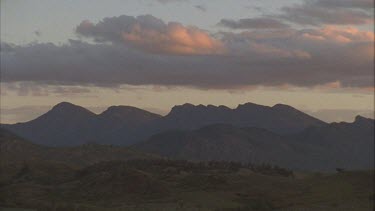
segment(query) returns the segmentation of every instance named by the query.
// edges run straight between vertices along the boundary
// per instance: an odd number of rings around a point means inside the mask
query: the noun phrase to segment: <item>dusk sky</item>
[[[130,105],[165,115],[174,105],[182,103],[224,105],[235,107],[241,103],[250,102],[271,106],[278,103],[288,104],[326,121],[351,121],[358,114],[374,118],[374,9],[373,0],[239,0],[234,1],[220,0],[117,0],[100,1],[96,0],[37,0],[33,1],[1,0],[1,123],[12,123],[30,120],[46,112],[54,105],[62,101],[68,101],[85,107],[95,112],[100,112],[110,105]]]

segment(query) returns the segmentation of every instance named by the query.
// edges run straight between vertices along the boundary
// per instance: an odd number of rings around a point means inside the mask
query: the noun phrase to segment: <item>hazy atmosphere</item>
[[[375,122],[374,117],[375,78],[374,71],[374,0],[89,0],[0,0],[1,35],[0,50],[0,211],[272,211],[306,211],[310,210],[335,211],[374,211]]]
[[[352,121],[357,114],[373,118],[374,99],[373,2],[369,0],[340,0],[260,1],[241,0],[235,1],[167,0],[115,1],[60,1],[40,0],[34,1],[2,0],[1,5],[1,123],[12,123],[30,120],[49,110],[52,106],[62,101],[67,101],[84,106],[95,112],[101,112],[111,105],[131,105],[161,114],[167,114],[174,105],[183,103],[223,105],[234,107],[241,103],[250,102],[272,106],[278,103],[288,104],[328,122],[337,121]]]

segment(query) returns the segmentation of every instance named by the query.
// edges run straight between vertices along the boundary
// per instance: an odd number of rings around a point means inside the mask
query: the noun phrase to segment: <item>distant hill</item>
[[[207,105],[209,106],[187,104],[176,106],[172,108],[171,112],[164,117],[156,120],[146,127],[147,130],[155,131],[159,132],[171,129],[177,129],[188,130],[201,128],[201,127],[213,124],[229,124],[240,127],[253,127],[262,128],[282,134],[295,133],[312,126],[321,126],[326,125],[326,123],[300,111],[290,106],[279,104],[272,107],[254,104],[255,103],[247,103],[238,106],[237,108],[233,109],[223,106],[219,106]]]
[[[85,135],[84,130],[85,126],[90,120],[94,119],[96,115],[90,111],[82,107],[71,104],[72,103],[62,102],[53,107],[51,110],[35,119],[25,123],[19,123],[12,125],[4,125],[4,127],[14,132],[18,135],[38,144],[53,145],[58,145],[62,142],[66,145],[72,145],[78,142],[77,144],[85,143],[79,140],[85,139]]]
[[[0,127],[0,159],[2,163],[19,163],[36,161],[35,162],[47,162],[63,163],[78,166],[83,166],[103,161],[120,160],[143,159],[148,159],[161,158],[159,156],[133,150],[126,147],[115,147],[107,145],[87,144],[75,147],[51,147],[36,145]]]
[[[260,161],[265,162],[270,162],[274,163],[283,160],[284,156],[295,152],[288,144],[288,141],[281,136],[263,129],[253,128],[239,128],[229,125],[221,124],[217,124],[204,127],[200,129],[191,131],[169,131],[152,136],[148,141],[136,145],[135,149],[157,154],[177,159],[197,160],[199,161],[220,160],[229,161],[256,162]]]
[[[332,123],[324,127],[311,127],[297,134],[289,136],[288,138],[295,141],[296,149],[303,152],[309,152],[312,159],[306,161],[305,164],[317,168],[323,163],[332,163],[338,167],[342,167],[350,169],[366,169],[374,167],[374,120],[365,117],[357,116],[354,122],[350,123],[344,122],[336,123]],[[314,162],[313,158],[317,158],[320,162]]]
[[[35,119],[28,122],[2,126],[6,128],[20,136],[25,138],[35,143],[50,146],[74,146],[88,143],[115,144],[128,145],[128,140],[132,131],[146,123],[155,119],[160,118],[160,115],[156,114],[133,107],[127,106],[112,106],[102,113],[97,115],[82,107],[66,102],[62,102],[53,107],[50,111]]]
[[[374,164],[374,120],[368,119],[361,117],[357,117],[353,123],[334,123],[323,126],[313,127],[308,128],[301,132],[291,135],[279,135],[264,129],[254,128],[241,128],[223,124],[207,126],[197,130],[189,131],[174,130],[158,134],[153,136],[147,141],[139,144],[134,147],[136,149],[173,158],[193,160],[219,160],[276,164],[280,166],[294,169],[309,170],[334,170],[338,167],[348,169],[365,169],[372,168]]]
[[[170,113],[164,117],[134,107],[126,106],[112,106],[102,113],[97,115],[79,106],[74,105],[70,103],[63,102],[55,106],[50,111],[34,120],[28,122],[2,126],[35,143],[52,146],[72,146],[87,143],[93,143],[123,145],[130,145],[147,139],[151,136],[158,133],[174,129],[183,130],[191,130],[196,129],[213,124],[230,124],[239,127],[252,127],[263,128],[281,134],[287,134],[299,132],[309,127],[316,126],[323,126],[327,124],[292,107],[286,105],[278,104],[272,107],[248,103],[241,105],[234,109],[223,106],[209,106],[187,104],[173,107]]]
[[[74,168],[64,165],[29,162],[18,165],[0,166],[0,207],[29,208],[33,210],[83,210],[106,211],[110,210],[127,211],[139,211],[194,210],[211,211],[265,210],[373,210],[374,204],[374,171],[367,171],[345,172],[326,174],[291,172],[287,170],[266,165],[258,166],[246,166],[228,162],[211,162],[205,163],[165,160],[136,160],[132,161],[117,161],[103,162],[84,167]]]
[[[372,210],[374,206],[374,174],[373,170],[374,142],[374,120],[358,116],[354,122],[350,123],[341,122],[308,128],[295,134],[281,135],[261,128],[241,127],[225,124],[214,124],[194,130],[174,130],[153,135],[148,141],[136,145],[131,148],[118,146],[88,144],[72,147],[52,147],[36,145],[0,127],[0,207],[27,208],[38,210],[265,210],[299,210],[304,209],[333,210]],[[319,170],[336,170],[340,168],[338,172],[308,172]],[[363,171],[350,171],[353,169],[372,169]],[[165,159],[165,156],[177,159]],[[160,154],[155,155],[148,152]]]

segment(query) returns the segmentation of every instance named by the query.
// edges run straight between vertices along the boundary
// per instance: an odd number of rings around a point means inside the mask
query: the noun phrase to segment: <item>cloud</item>
[[[156,0],[160,3],[164,4],[173,3],[182,2],[186,2],[189,0]]]
[[[317,5],[322,7],[337,8],[343,8],[362,9],[369,10],[372,8],[374,8],[374,1],[372,0],[316,0],[315,3]]]
[[[296,4],[292,6],[284,7],[282,9],[283,14],[276,17],[282,18],[291,22],[304,25],[322,25],[326,24],[343,25],[360,25],[373,23],[373,13],[374,5],[372,0],[306,0],[301,4]]]
[[[264,13],[265,11],[266,10],[262,7],[256,6],[243,6],[247,9],[252,10],[255,12],[260,13]]]
[[[207,11],[207,7],[203,5],[195,5],[194,7],[198,10],[202,12],[206,12]]]
[[[149,16],[140,16],[136,18],[128,16],[122,16],[115,18],[107,18],[96,24],[86,21],[77,26],[77,32],[83,36],[94,38],[97,42],[92,43],[72,39],[67,44],[59,45],[48,43],[35,43],[28,45],[16,45],[1,43],[1,60],[2,82],[16,82],[29,81],[40,84],[101,86],[140,85],[173,86],[184,86],[205,89],[232,89],[255,86],[281,86],[286,84],[296,86],[311,87],[319,85],[340,85],[340,87],[357,87],[364,88],[373,87],[373,55],[374,33],[350,27],[327,26],[319,28],[297,30],[292,28],[235,32],[221,32],[210,36],[205,32],[194,27],[186,27],[177,23],[165,23],[159,19]],[[220,43],[220,53],[215,53],[216,45],[211,42],[212,37],[216,38],[214,43]],[[128,36],[124,41],[124,34]]]
[[[326,26],[318,30],[314,29],[310,30],[304,30],[303,37],[309,40],[320,41],[332,42],[339,43],[343,43],[364,42],[373,42],[374,40],[374,34],[373,32],[365,31],[361,31],[356,28],[352,27],[338,28],[340,27],[330,26]]]
[[[147,15],[135,17],[122,15],[124,16],[107,18],[96,24],[94,24],[88,21],[84,21],[76,28],[76,32],[83,36],[91,38],[98,42],[104,42],[108,41],[114,43],[121,43],[131,47],[152,53],[180,54],[214,54],[221,53],[221,43],[206,32],[196,27],[191,26],[187,27],[179,23],[175,22],[164,23],[163,21],[150,15]]]
[[[287,28],[290,26],[279,21],[271,18],[248,18],[246,19],[235,20],[227,19],[221,19],[221,21],[217,24],[220,26],[226,27],[232,29],[274,29]]]
[[[34,33],[37,37],[40,37],[42,34],[40,30],[35,30]]]
[[[373,56],[372,45],[374,41],[374,32],[362,31],[352,27],[344,27],[328,26],[317,29],[304,29],[300,30],[290,29],[285,29],[266,31],[247,31],[239,33],[223,33],[223,37],[222,42],[225,43],[228,48],[233,48],[233,52],[244,54],[253,51],[260,53],[267,57],[273,55],[276,59],[278,54],[281,58],[288,57],[294,57],[292,56],[282,56],[287,54],[292,55],[291,52],[298,52],[294,58],[308,58],[312,57],[316,58],[320,58],[320,55],[324,55],[328,58],[333,59],[342,55],[350,56],[352,59],[356,59],[364,61],[373,61]],[[328,53],[335,54],[330,56]]]
[[[70,86],[58,85],[58,84],[51,86],[44,84],[43,85],[35,82],[29,81],[23,81],[25,82],[2,83],[1,88],[1,90],[5,92],[6,93],[10,92],[14,92],[19,96],[46,96],[53,95],[62,97],[63,96],[70,96],[78,95],[81,97],[88,97],[91,92],[91,90],[86,87],[78,86]]]

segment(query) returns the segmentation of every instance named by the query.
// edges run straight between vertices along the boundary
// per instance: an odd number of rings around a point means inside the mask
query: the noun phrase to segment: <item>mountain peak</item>
[[[375,121],[373,119],[364,117],[360,115],[357,115],[355,118],[354,123],[360,123],[358,124],[365,123],[370,123]]]
[[[182,105],[177,105],[172,108],[170,113],[178,113],[184,111],[190,111],[196,107],[195,105],[188,103],[186,103]]]
[[[59,103],[54,106],[53,105],[53,109],[61,109],[65,108],[80,107],[76,105],[69,102],[61,102]]]
[[[369,119],[360,115],[358,115],[355,117],[355,121],[359,121]]]
[[[178,105],[174,107],[188,108],[191,108],[196,107],[196,106],[190,103],[186,103],[182,105]]]
[[[51,110],[34,120],[42,121],[41,120],[55,121],[60,120],[69,121],[75,121],[78,119],[83,119],[90,118],[97,115],[83,107],[67,102],[61,102],[53,107]]]
[[[207,105],[208,106],[201,104],[197,105],[189,104],[191,103],[186,103],[182,105],[177,105],[172,108],[170,114],[182,113],[197,112],[214,112],[227,111],[232,109],[222,105],[218,106],[212,105],[211,104]]]
[[[292,111],[297,110],[293,107],[285,104],[281,104],[279,103],[280,104],[275,104],[275,105],[271,107],[274,109],[288,111]]]
[[[71,114],[78,113],[84,113],[92,115],[94,115],[94,113],[90,111],[83,107],[67,102],[62,102],[57,104],[47,113],[67,113]]]
[[[135,107],[129,106],[124,106],[122,105],[118,106],[112,106],[108,107],[105,111],[98,115],[100,119],[105,119],[113,124],[115,123],[118,124],[121,122],[121,124],[126,123],[133,124],[131,125],[136,125],[150,121],[156,119],[160,117],[160,115],[152,113],[148,111],[144,110]]]
[[[243,104],[239,104],[235,110],[242,111],[257,111],[265,109],[269,109],[269,107],[267,106],[257,104],[249,102]]]
[[[118,106],[111,106],[107,108],[108,109],[103,112],[104,113],[115,113],[126,112],[130,112],[138,110],[142,110],[140,109],[135,107],[129,106],[120,105]]]
[[[160,116],[156,114],[154,114],[145,110],[140,109],[136,107],[120,105],[121,106],[111,106],[106,109],[108,110],[106,110],[99,115],[104,116],[108,116],[125,117],[129,117],[129,115],[144,114],[151,114],[155,116]]]

